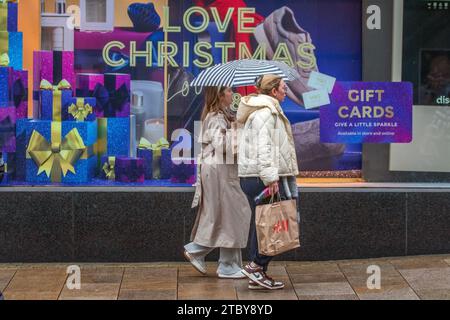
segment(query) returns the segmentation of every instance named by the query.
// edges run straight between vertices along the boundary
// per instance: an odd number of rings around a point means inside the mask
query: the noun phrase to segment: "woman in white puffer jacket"
[[[298,191],[296,183],[296,177],[299,173],[291,125],[280,105],[286,97],[287,87],[282,78],[274,75],[266,75],[259,78],[257,82],[257,88],[260,94],[247,96],[242,98],[237,114],[237,121],[245,126],[240,134],[238,159],[240,183],[242,189],[246,195],[253,213],[253,220],[255,214],[256,204],[254,200],[264,189],[268,187],[271,195],[280,193],[281,197],[287,199],[298,199]],[[243,273],[250,278],[249,289],[282,289],[285,285],[281,282],[275,281],[266,274],[269,263],[273,257],[264,256],[259,254],[256,230],[254,222],[251,227],[250,258],[251,263],[245,266]]]

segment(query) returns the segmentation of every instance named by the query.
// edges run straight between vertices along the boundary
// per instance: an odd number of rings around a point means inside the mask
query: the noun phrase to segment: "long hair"
[[[205,91],[205,103],[201,117],[201,120],[204,121],[209,113],[216,113],[220,112],[224,114],[228,121],[233,121],[232,116],[225,106],[220,105],[220,97],[224,95],[224,91],[229,87],[206,87],[204,93]]]

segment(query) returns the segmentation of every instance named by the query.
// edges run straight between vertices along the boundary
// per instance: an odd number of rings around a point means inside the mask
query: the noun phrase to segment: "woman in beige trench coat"
[[[247,199],[240,186],[235,148],[236,134],[235,118],[230,109],[233,93],[232,88],[220,87],[208,87],[206,90],[205,105],[202,116],[202,128],[200,136],[200,143],[202,143],[202,151],[199,157],[199,170],[193,207],[198,207],[198,211],[191,237],[192,242],[186,245],[184,254],[196,270],[206,275],[205,257],[216,248],[220,248],[220,256],[217,274],[220,278],[228,278],[232,279],[243,278],[241,249],[247,246],[251,215],[251,210]]]

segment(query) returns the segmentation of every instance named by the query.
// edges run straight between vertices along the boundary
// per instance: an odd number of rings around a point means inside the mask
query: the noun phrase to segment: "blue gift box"
[[[13,69],[10,67],[0,67],[0,108],[3,108],[10,107],[14,106],[12,98],[12,89],[13,73]]]
[[[54,96],[56,92],[52,90],[40,90],[40,100],[41,120],[58,121],[64,121],[69,119],[68,111],[67,107],[72,99],[72,95],[73,93],[71,89],[63,89],[58,91],[58,94],[62,94],[60,98],[54,101]]]
[[[59,122],[43,120],[33,120],[26,123],[26,135],[28,143],[26,157],[26,181],[29,183],[45,184],[49,183],[82,184],[87,183],[96,175],[97,159],[95,156],[94,147],[97,140],[97,122],[79,122],[71,121]],[[57,165],[53,164],[51,173],[45,172],[40,172],[39,168],[44,169],[54,155],[56,161],[58,156],[65,161],[64,165],[72,165],[75,173],[68,171],[65,175]],[[32,156],[35,151],[38,156],[47,155],[47,159],[39,159],[43,162],[38,164]],[[85,147],[81,149],[74,146],[80,145],[81,141]],[[70,151],[63,153],[58,153],[61,149]],[[74,159],[69,162],[70,156]],[[60,140],[55,142],[55,137]],[[61,179],[56,179],[59,174]],[[48,151],[44,154],[42,151]]]
[[[144,149],[138,149],[137,152],[137,156],[140,158],[144,159],[144,163],[145,177],[146,180],[152,180],[153,178],[153,152],[152,150]]]
[[[0,3],[0,30],[4,31],[13,32],[17,32],[18,28],[18,3],[16,2],[7,2],[5,3]]]
[[[172,167],[173,165],[171,156],[172,152],[172,149],[163,149],[162,151],[161,149],[160,168],[160,179],[165,180],[170,179],[171,177]]]
[[[8,54],[10,61],[9,66],[17,70],[23,70],[23,36],[22,32],[14,32],[0,31],[0,47],[8,48],[8,52],[3,52]]]
[[[74,97],[70,98],[64,108],[67,113],[68,120],[73,121],[96,121],[96,115],[95,111],[96,107],[96,98],[85,97],[85,98]]]
[[[98,118],[98,136],[97,151],[100,161],[102,156],[128,156],[130,148],[130,118]]]

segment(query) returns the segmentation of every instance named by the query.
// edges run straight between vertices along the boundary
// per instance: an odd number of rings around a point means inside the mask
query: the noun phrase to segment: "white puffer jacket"
[[[239,173],[239,177],[260,177],[266,186],[272,183],[280,180],[280,177],[295,176],[299,174],[293,136],[290,123],[277,100],[267,95],[252,95],[242,98],[237,114],[237,122],[244,124],[244,128],[239,134],[239,150],[238,155]]]

